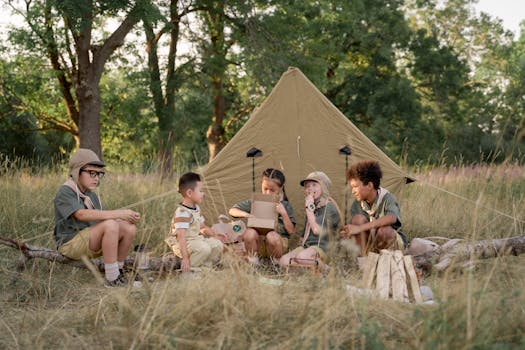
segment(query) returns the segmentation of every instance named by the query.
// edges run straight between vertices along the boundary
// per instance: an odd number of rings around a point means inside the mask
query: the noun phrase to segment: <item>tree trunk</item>
[[[91,44],[93,24],[95,19],[94,1],[85,3],[84,11],[81,18],[77,18],[65,9],[63,13],[69,31],[73,37],[77,62],[75,82],[75,88],[79,112],[78,131],[80,142],[80,147],[92,149],[102,160],[100,113],[101,108],[100,89],[99,85],[105,65],[109,58],[117,48],[123,45],[125,37],[139,20],[138,11],[140,6],[134,7],[115,31],[99,46]],[[75,23],[80,20],[80,25]]]
[[[225,118],[225,100],[223,92],[222,78],[215,78],[212,84],[214,93],[214,114],[212,119],[212,123],[209,127],[207,131],[206,137],[208,141],[209,155],[209,161],[213,160],[225,145],[224,136],[224,128],[222,124]]]
[[[169,14],[170,12],[169,27],[162,28],[158,34],[155,34],[152,26],[147,17],[143,19],[147,42],[148,64],[150,76],[150,91],[153,97],[155,112],[158,119],[158,150],[157,154],[158,170],[162,179],[173,177],[173,153],[177,138],[177,116],[175,110],[175,98],[178,88],[177,79],[178,75],[176,69],[177,47],[179,36],[180,28],[179,28],[181,16],[178,11],[178,0],[171,0]],[[170,37],[165,88],[163,93],[158,54],[158,42],[163,34],[169,31]]]
[[[91,149],[102,159],[100,116],[101,104],[99,88],[99,79],[90,79],[88,78],[83,81],[79,81],[79,85],[77,88],[77,96],[80,113],[79,124],[79,131],[80,147]],[[90,77],[89,68],[87,73],[81,73],[79,74],[85,77]],[[85,69],[85,67],[80,69]]]
[[[224,83],[226,74],[227,64],[226,55],[229,47],[225,40],[225,24],[224,1],[218,1],[213,3],[212,7],[208,9],[208,17],[207,15],[208,26],[207,30],[210,36],[210,55],[208,59],[207,67],[211,80],[213,99],[213,114],[211,123],[207,131],[206,136],[208,142],[209,154],[209,161],[213,160],[225,145],[223,121],[226,119],[226,106],[224,92]]]

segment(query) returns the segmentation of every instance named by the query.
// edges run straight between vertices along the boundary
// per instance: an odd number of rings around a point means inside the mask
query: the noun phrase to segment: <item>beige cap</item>
[[[70,175],[76,183],[78,181],[79,173],[81,168],[87,165],[92,165],[101,167],[105,167],[105,165],[93,151],[89,149],[79,148],[71,157],[69,163]]]
[[[330,189],[331,183],[331,181],[327,175],[323,172],[319,171],[315,171],[315,172],[310,173],[305,179],[300,182],[300,185],[304,187],[305,182],[308,181],[314,181],[320,184],[325,194],[328,195]]]

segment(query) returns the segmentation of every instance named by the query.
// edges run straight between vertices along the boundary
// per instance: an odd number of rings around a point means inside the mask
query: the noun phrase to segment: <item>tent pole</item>
[[[339,154],[344,154],[345,156],[345,176],[344,174],[345,180],[345,192],[344,190],[345,195],[344,202],[345,200],[344,215],[344,222],[345,226],[349,223],[347,222],[348,200],[348,182],[347,178],[348,168],[348,158],[350,154],[351,156],[351,150],[349,146],[350,145],[345,145],[340,149],[339,150]]]
[[[348,183],[347,177],[348,169],[348,155],[345,155],[345,197],[345,208],[344,219],[345,227],[348,223],[347,220],[347,216],[348,198],[348,187],[347,189]]]
[[[255,158],[252,158],[252,192],[255,193]]]

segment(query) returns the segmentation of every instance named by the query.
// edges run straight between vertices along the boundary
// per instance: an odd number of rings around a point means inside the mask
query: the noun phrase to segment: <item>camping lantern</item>
[[[255,147],[253,147],[247,152],[246,157],[251,158],[252,158],[252,192],[255,192],[255,157],[261,157],[263,153],[262,152],[261,150]]]

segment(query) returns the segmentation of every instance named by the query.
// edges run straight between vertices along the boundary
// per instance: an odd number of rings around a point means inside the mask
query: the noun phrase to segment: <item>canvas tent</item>
[[[406,173],[390,159],[332,104],[306,77],[298,68],[290,68],[282,76],[267,99],[252,114],[249,119],[219,154],[203,169],[202,173],[206,189],[202,209],[208,223],[216,222],[219,214],[227,214],[230,207],[237,202],[251,197],[252,189],[252,159],[255,163],[255,181],[256,191],[260,193],[260,182],[262,170],[270,167],[282,170],[286,178],[285,189],[296,214],[299,230],[304,224],[304,193],[299,183],[309,173],[317,170],[324,171],[332,180],[331,195],[339,203],[340,210],[344,212],[346,187],[345,172],[346,168],[344,155],[339,154],[339,150],[346,144],[350,147],[352,154],[348,157],[349,165],[362,160],[377,160],[381,165],[383,172],[382,186],[398,194],[405,184],[411,181]],[[253,147],[260,149],[264,155],[258,158],[247,158],[246,154]],[[353,200],[351,193],[347,192],[348,208]]]

